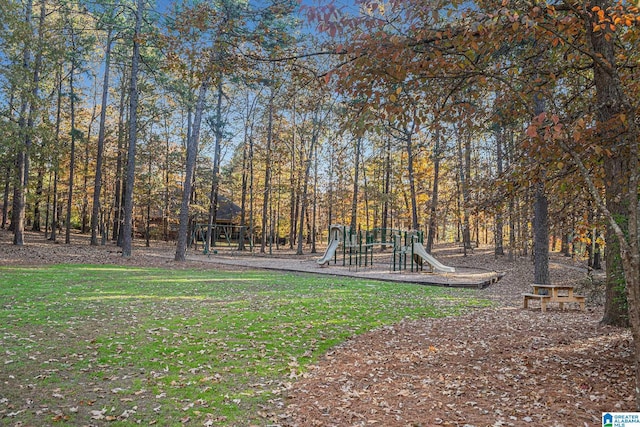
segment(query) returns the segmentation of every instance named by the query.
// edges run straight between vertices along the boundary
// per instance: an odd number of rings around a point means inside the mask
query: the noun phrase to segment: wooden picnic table
[[[569,285],[554,285],[532,284],[532,292],[523,294],[523,307],[528,309],[528,301],[535,299],[540,300],[542,313],[546,311],[547,304],[551,302],[558,303],[561,310],[563,309],[565,303],[578,303],[581,311],[585,309],[585,297],[583,296],[574,294],[575,286]]]

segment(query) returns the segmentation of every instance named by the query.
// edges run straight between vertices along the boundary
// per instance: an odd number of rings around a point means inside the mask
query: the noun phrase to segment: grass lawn
[[[59,265],[35,268],[0,267],[0,425],[127,425],[137,423],[148,425],[275,425],[274,414],[291,384],[327,350],[353,336],[400,320],[455,315],[471,307],[487,306],[488,302],[475,299],[470,291],[332,277],[257,271],[232,272],[173,270],[84,265]]]

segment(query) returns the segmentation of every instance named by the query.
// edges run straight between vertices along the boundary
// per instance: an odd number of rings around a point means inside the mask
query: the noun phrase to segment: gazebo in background
[[[214,223],[210,224],[206,223],[208,218],[201,222],[197,222],[194,224],[191,243],[197,248],[198,242],[202,242],[206,253],[207,249],[206,240],[209,230],[211,230],[211,239],[210,246],[213,247],[224,245],[229,246],[238,245],[241,234],[246,238],[248,233],[241,233],[242,229],[246,231],[247,227],[240,227],[240,218],[241,208],[226,197],[220,196],[218,200],[218,207]]]

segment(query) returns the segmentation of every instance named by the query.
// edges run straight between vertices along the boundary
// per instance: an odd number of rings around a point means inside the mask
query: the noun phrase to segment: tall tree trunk
[[[165,114],[165,146],[163,175],[164,177],[164,201],[162,217],[162,229],[163,239],[168,242],[169,238],[170,196],[170,141],[168,121]]]
[[[129,93],[129,145],[127,157],[127,167],[126,184],[124,198],[124,220],[122,228],[122,257],[131,257],[132,247],[133,215],[133,197],[135,178],[135,160],[137,141],[137,118],[138,96],[138,69],[140,58],[140,38],[144,1],[142,0],[137,0],[136,11],[136,17],[133,41],[133,51],[131,65],[131,73]]]
[[[387,242],[392,236],[387,236],[389,225],[389,209],[391,193],[390,194],[392,165],[391,158],[391,137],[388,135],[386,142],[385,149],[384,172],[383,208],[382,209],[382,219],[381,224],[383,231],[382,239]],[[387,249],[384,244],[381,249]]]
[[[317,231],[317,208],[318,196],[317,198],[318,190],[318,149],[316,144],[314,152],[314,170],[313,201],[312,224],[312,242],[311,253],[313,254],[317,253],[316,243]]]
[[[150,248],[150,235],[151,215],[152,193],[152,174],[153,158],[151,150],[148,150],[147,180],[147,196],[146,214],[145,233],[145,246]]]
[[[24,245],[24,227],[26,204],[26,194],[28,178],[28,154],[31,142],[31,133],[28,127],[28,122],[27,113],[29,106],[28,96],[24,92],[22,99],[18,122],[21,138],[24,138],[24,145],[20,146],[16,158],[16,171],[14,189],[14,194],[11,226],[14,233],[13,244],[19,246]],[[27,39],[24,47],[22,61],[22,68],[26,75],[31,65],[32,57],[31,47]],[[32,14],[32,0],[27,0],[25,7],[25,24],[27,28],[31,28]],[[35,98],[31,101],[35,102]]]
[[[94,246],[98,245],[97,235],[98,233],[98,222],[100,210],[100,197],[102,186],[102,169],[106,128],[106,113],[108,100],[109,78],[111,58],[112,32],[112,28],[108,28],[107,33],[107,38],[105,52],[104,72],[101,103],[101,107],[96,159],[93,199],[91,222],[91,234],[90,245]]]
[[[597,129],[602,143],[615,147],[609,156],[604,156],[605,188],[605,201],[593,182],[592,176],[577,153],[564,145],[564,149],[571,154],[596,204],[608,222],[607,233],[607,291],[603,323],[610,323],[619,325],[630,324],[633,338],[635,374],[635,395],[636,411],[640,410],[640,259],[639,210],[638,189],[640,178],[640,132],[636,123],[636,109],[627,97],[617,68],[615,47],[616,39],[609,25],[604,25],[596,32],[593,27],[600,24],[598,13],[592,13],[597,8],[607,12],[613,6],[610,0],[595,0],[586,4],[584,18],[588,38],[593,52],[594,82],[596,89],[596,106]],[[624,307],[624,296],[629,306]],[[626,292],[622,292],[623,284]]]
[[[2,221],[0,225],[0,228],[5,229],[8,218],[9,196],[11,179],[11,168],[8,163],[5,169],[5,181],[3,196],[2,217]]]
[[[438,203],[439,181],[440,161],[441,153],[444,147],[441,148],[440,137],[440,129],[439,126],[436,130],[434,138],[433,163],[434,167],[432,193],[431,197],[429,221],[426,246],[426,250],[428,253],[432,253],[433,246],[437,232],[437,211]]]
[[[122,245],[121,233],[122,227],[122,221],[123,213],[122,208],[124,188],[123,177],[123,166],[126,158],[125,154],[125,127],[126,85],[126,68],[123,68],[121,82],[118,123],[117,140],[117,149],[114,194],[114,214],[112,235],[112,239],[117,242],[118,247]]]
[[[60,129],[61,123],[62,101],[62,64],[60,64],[58,68],[56,79],[57,79],[57,96],[56,117],[55,134],[54,139],[56,148],[53,152],[53,166],[54,170],[53,187],[53,198],[51,224],[51,233],[49,240],[56,242],[59,217],[58,212],[59,201],[58,198],[58,184],[60,164],[60,157],[58,151],[60,147]]]
[[[463,143],[459,134],[458,141],[459,183],[460,181],[461,208],[462,214],[461,229],[460,231],[462,239],[463,251],[464,256],[467,256],[467,252],[471,247],[470,223],[469,218],[469,182],[468,184],[470,169],[470,136],[468,135],[464,137],[464,152],[463,149]]]
[[[501,203],[497,206],[497,210],[495,216],[495,249],[494,254],[496,257],[504,255],[504,248],[503,244],[504,240],[504,230],[503,207]],[[501,179],[503,172],[503,149],[504,129],[499,128],[496,132],[496,166],[498,179]]]
[[[297,216],[298,196],[296,193],[296,118],[296,105],[294,100],[292,119],[293,123],[293,130],[291,146],[291,150],[290,173],[289,177],[290,189],[290,207],[289,220],[290,224],[289,237],[289,248],[293,249],[296,240],[297,222]]]
[[[212,176],[212,183],[210,195],[210,206],[205,246],[205,253],[209,252],[210,247],[212,240],[212,226],[217,220],[219,184],[219,175],[221,151],[222,133],[222,108],[223,90],[222,79],[221,76],[218,83],[217,92],[216,117],[215,130],[214,128],[215,135],[214,154]]]
[[[37,175],[35,197],[34,203],[33,216],[32,231],[41,231],[41,214],[40,207],[44,190],[44,181],[43,183],[45,173],[43,164],[39,164],[37,170]]]
[[[328,218],[328,225],[332,225],[334,221],[334,205],[333,207],[334,199],[334,168],[335,162],[334,158],[335,154],[335,149],[332,145],[330,148],[329,168],[327,200],[328,206],[328,210],[327,214]]]
[[[240,225],[238,251],[245,251],[245,241],[246,213],[248,182],[248,157],[247,130],[246,127],[244,136],[243,145],[242,172],[241,195]]]
[[[265,166],[265,178],[263,194],[262,220],[261,229],[262,232],[260,253],[265,253],[268,231],[269,201],[271,174],[272,141],[273,123],[273,105],[275,94],[272,86],[268,109],[267,141],[266,149]]]
[[[72,208],[72,204],[74,183],[75,155],[75,148],[77,131],[75,127],[75,89],[74,85],[75,63],[75,59],[72,59],[71,64],[71,68],[69,77],[70,99],[71,138],[70,153],[69,175],[66,217],[65,224],[65,244],[70,244]]]
[[[297,255],[303,255],[303,238],[305,214],[307,213],[308,195],[308,185],[310,177],[312,159],[320,132],[317,117],[314,117],[314,126],[309,149],[301,160],[304,166],[304,175],[302,193],[302,199],[300,209],[300,214],[298,230]]]
[[[53,170],[49,169],[48,178],[48,184],[46,201],[45,220],[44,225],[45,223],[44,237],[46,241],[49,236],[49,221],[51,210],[52,178],[52,171]]]
[[[245,238],[251,234],[246,232],[247,220],[247,192],[249,192],[250,199],[252,199],[252,189],[248,189],[249,185],[250,174],[252,171],[251,166],[252,158],[251,160],[252,148],[253,126],[254,121],[252,117],[257,97],[255,97],[253,103],[247,108],[247,120],[244,127],[243,150],[242,177],[241,211],[240,224],[239,243],[238,250],[245,250]]]
[[[27,125],[28,129],[35,129],[35,124],[36,113],[38,109],[38,101],[40,81],[40,75],[42,67],[43,58],[45,22],[47,9],[46,6],[46,0],[41,0],[40,5],[40,11],[38,29],[38,45],[34,63],[32,97],[30,103],[28,121]],[[40,215],[39,206],[42,195],[44,171],[42,164],[38,171],[38,178],[37,182],[35,203],[34,210],[34,220],[32,230],[36,231],[40,231]],[[29,163],[30,159],[29,154],[32,143],[30,134],[25,144],[27,151],[27,155],[25,159],[25,188],[27,184],[29,176]]]
[[[364,156],[361,156],[361,164],[363,180],[363,194],[365,209],[365,229],[368,230],[370,229],[370,222],[369,201],[369,185],[367,177],[367,171],[365,163],[365,159]]]
[[[407,163],[410,192],[411,212],[411,228],[418,231],[419,227],[417,209],[417,201],[414,166],[413,143],[413,135],[415,126],[415,122],[413,122],[412,127],[406,134]]]
[[[359,167],[360,163],[361,149],[362,137],[356,137],[354,151],[355,156],[354,167],[353,192],[352,191],[351,213],[350,226],[352,234],[356,232],[357,222],[357,206],[358,202],[359,180]]]
[[[470,214],[471,194],[470,190],[471,170],[471,135],[468,133],[464,140],[464,161],[465,179],[462,187],[464,207],[464,216],[463,227],[464,225],[463,236],[464,244],[466,249],[471,249],[471,235]]]
[[[631,201],[624,196],[629,192],[625,182],[628,174],[630,157],[628,152],[629,142],[624,140],[627,132],[618,133],[618,126],[608,129],[621,113],[627,114],[626,121],[631,124],[632,119],[625,110],[624,96],[617,70],[614,43],[615,38],[607,27],[604,31],[593,32],[593,22],[587,18],[586,23],[588,36],[594,53],[600,57],[602,61],[594,61],[594,71],[593,78],[596,89],[596,102],[600,136],[603,141],[619,141],[614,152],[619,155],[603,156],[603,161],[605,176],[605,196],[606,206],[624,232],[628,227],[628,205]],[[627,303],[627,294],[619,239],[612,226],[608,225],[605,231],[607,246],[605,253],[606,267],[606,287],[605,310],[602,323],[611,325],[626,326],[630,323]],[[588,10],[598,7],[603,10],[609,10],[612,2],[608,0],[593,0]],[[633,313],[638,317],[636,325],[638,329],[636,339],[640,338],[640,313]],[[636,301],[636,308],[640,310],[640,301]],[[636,342],[636,348],[640,350],[640,343]],[[637,404],[640,409],[640,396]],[[635,356],[640,359],[640,353]]]
[[[548,202],[545,189],[546,170],[541,170],[539,181],[534,184],[534,217],[533,226],[534,244],[533,248],[534,266],[534,283],[539,284],[550,284],[549,269],[549,235],[548,212]],[[534,116],[538,116],[544,112],[546,108],[544,100],[541,94],[537,93],[534,97]]]
[[[533,226],[534,232],[534,283],[539,284],[550,284],[548,259],[549,255],[548,220],[548,203],[544,187],[544,177],[540,182],[535,183],[534,216]]]
[[[189,235],[189,207],[191,198],[194,172],[195,168],[198,149],[200,129],[205,103],[206,94],[209,86],[208,79],[201,83],[197,100],[192,130],[189,134],[187,141],[187,147],[185,173],[181,206],[179,218],[179,227],[177,243],[176,247],[175,260],[181,262],[185,261]]]
[[[9,196],[11,188],[11,183],[13,178],[12,175],[13,168],[11,167],[12,159],[11,153],[6,153],[3,157],[3,163],[5,171],[5,174],[2,211],[2,221],[0,225],[0,228],[4,229],[7,227],[9,204]],[[10,93],[9,106],[9,111],[13,111],[14,107],[15,92],[15,88],[12,86]]]
[[[89,193],[88,189],[89,185],[88,183],[89,179],[89,164],[90,150],[89,150],[93,125],[95,121],[97,105],[96,102],[96,94],[94,90],[94,105],[90,121],[87,129],[87,133],[85,143],[83,175],[82,199],[81,220],[81,233],[84,234],[88,231],[89,223]]]
[[[253,138],[250,134],[249,143],[249,158],[248,162],[249,164],[249,219],[248,224],[250,245],[251,247],[252,252],[255,238],[255,213],[254,209],[255,205],[254,194],[254,147]]]

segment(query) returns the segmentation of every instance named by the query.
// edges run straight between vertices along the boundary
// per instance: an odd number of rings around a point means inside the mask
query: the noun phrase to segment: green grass
[[[127,425],[136,423],[166,425],[268,425],[278,422],[274,416],[290,385],[328,350],[352,336],[401,320],[456,315],[469,308],[489,305],[487,301],[476,300],[470,291],[332,277],[268,272],[227,272],[170,270],[82,265],[63,265],[39,268],[0,267],[0,425],[79,425],[94,424]]]

